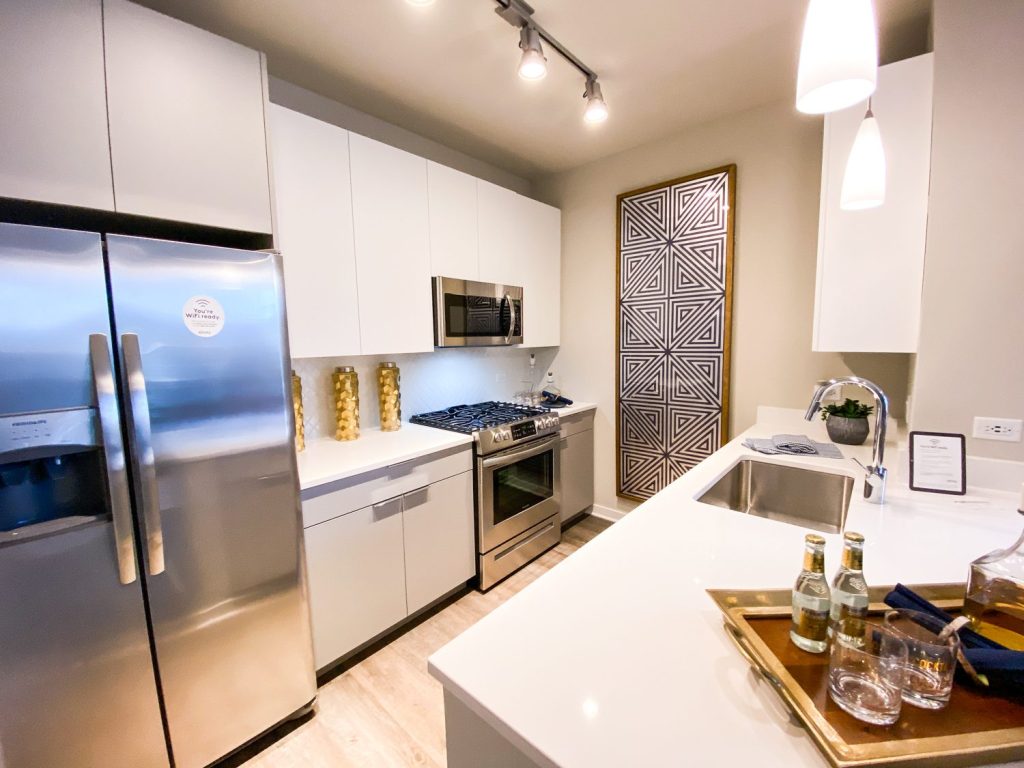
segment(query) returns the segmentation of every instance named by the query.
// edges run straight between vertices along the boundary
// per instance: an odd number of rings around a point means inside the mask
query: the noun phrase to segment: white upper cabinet
[[[362,354],[388,354],[433,351],[433,315],[431,294],[430,235],[428,216],[427,160],[356,134],[350,134],[352,197]]]
[[[284,270],[291,356],[299,358],[359,355],[361,351],[354,251],[349,156],[349,133],[343,129],[274,104],[269,107],[271,153],[273,164],[276,207],[276,246],[281,251]]]
[[[100,0],[23,0],[3,3],[0,12],[0,99],[4,115],[0,121],[0,196],[107,210],[114,210],[104,82],[102,12]]]
[[[853,211],[839,210],[840,195],[847,158],[866,109],[866,103],[828,115],[825,119],[813,350],[818,351],[867,352],[913,352],[917,350],[928,204],[932,111],[933,54],[928,54],[880,67],[872,108],[880,129],[887,165],[886,201],[878,208]]]
[[[519,197],[515,192],[486,181],[477,179],[478,213],[479,279],[488,282],[521,286],[523,270],[523,230],[520,219]]]
[[[260,53],[125,0],[104,0],[104,16],[108,110],[116,209],[121,212],[245,231],[268,233],[272,230],[264,116],[264,67]]]
[[[531,199],[519,196],[518,201],[518,221],[521,228],[522,249],[521,264],[521,283],[524,289],[523,310],[523,345],[531,347],[557,346],[560,342],[560,265],[561,243],[561,214],[559,209]]]
[[[432,275],[474,280],[479,278],[477,178],[428,160],[428,181],[431,271]]]

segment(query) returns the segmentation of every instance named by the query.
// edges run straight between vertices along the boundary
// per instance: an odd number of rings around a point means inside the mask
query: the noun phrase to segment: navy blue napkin
[[[965,627],[958,632],[965,655],[978,673],[987,677],[993,691],[1017,697],[1024,695],[1024,652],[1011,650]],[[902,584],[898,584],[884,599],[885,603],[895,609],[908,609],[930,614],[945,623],[952,621],[954,617],[935,606]]]

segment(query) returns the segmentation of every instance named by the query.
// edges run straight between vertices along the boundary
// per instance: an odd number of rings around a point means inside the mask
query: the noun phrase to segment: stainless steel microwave
[[[433,278],[434,327],[434,342],[436,347],[504,346],[523,343],[523,291],[522,287],[479,282],[439,276]]]

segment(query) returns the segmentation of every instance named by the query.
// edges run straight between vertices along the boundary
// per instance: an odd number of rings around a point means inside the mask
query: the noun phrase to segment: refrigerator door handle
[[[137,334],[128,333],[121,335],[121,347],[129,398],[129,414],[134,443],[140,490],[140,518],[146,542],[148,573],[155,576],[165,571],[162,527],[158,486],[156,474],[155,456],[152,444],[150,417],[145,377],[143,373],[140,346]]]
[[[89,347],[100,428],[103,445],[105,471],[120,582],[125,585],[133,583],[137,578],[134,536],[124,448],[108,339],[106,335],[97,333],[89,336]]]

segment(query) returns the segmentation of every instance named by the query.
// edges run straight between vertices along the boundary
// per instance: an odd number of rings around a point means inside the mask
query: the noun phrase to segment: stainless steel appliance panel
[[[155,767],[169,765],[159,706],[141,587],[137,574],[116,395],[110,371],[109,319],[101,240],[97,234],[1,224],[0,241],[0,414],[31,414],[1,418],[4,436],[0,467],[0,703],[0,764],[13,768],[49,768],[57,765]]]
[[[0,731],[0,763],[10,768],[50,768],[72,764],[84,768],[166,768],[169,763],[161,719],[140,583],[120,584],[110,521],[85,518],[80,526],[57,534],[0,545]]]
[[[497,454],[477,458],[477,504],[479,551],[485,553],[559,512],[560,482],[560,437],[556,434]],[[511,475],[506,479],[503,474]]]
[[[136,510],[143,531],[145,568],[158,666],[175,764],[181,768],[205,766],[309,703],[316,696],[291,418],[283,295],[277,255],[109,235],[108,256],[113,310],[129,414]]]
[[[18,414],[94,406],[90,358],[89,337],[91,333],[110,333],[101,241],[99,234],[11,224],[0,224],[0,307],[4,308],[0,322],[0,414]]]
[[[524,299],[522,287],[480,282],[440,276],[432,278],[435,333],[435,347],[505,346],[523,343],[523,311]]]
[[[487,553],[478,555],[479,588],[486,591],[518,569],[522,567],[545,551],[558,544],[561,539],[559,521],[557,515],[544,520],[498,547]]]

